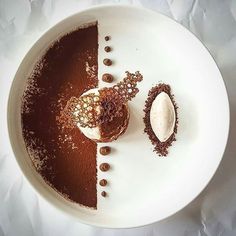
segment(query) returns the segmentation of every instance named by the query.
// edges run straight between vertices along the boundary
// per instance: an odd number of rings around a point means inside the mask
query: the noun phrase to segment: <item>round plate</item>
[[[16,74],[9,97],[8,116],[9,134],[16,158],[23,172],[29,181],[40,194],[52,204],[66,213],[75,217],[82,222],[98,226],[115,228],[134,227],[149,224],[165,218],[173,214],[188,204],[202,191],[214,174],[221,160],[227,141],[229,126],[229,108],[226,90],[220,73],[211,55],[197,38],[182,26],[167,17],[145,9],[126,6],[102,6],[89,9],[74,15],[62,21],[52,28],[39,39],[25,57]],[[108,144],[116,150],[108,159],[113,169],[105,174],[98,171],[98,179],[104,177],[108,179],[110,183],[106,190],[109,194],[108,198],[103,198],[98,194],[98,210],[92,210],[67,201],[50,188],[34,170],[27,154],[22,136],[20,120],[20,113],[21,99],[27,78],[35,63],[54,40],[77,27],[93,21],[98,21],[99,38],[99,79],[104,72],[110,72],[118,78],[122,79],[126,70],[133,71],[139,70],[144,76],[143,82],[139,84],[140,91],[136,98],[130,103],[131,117],[127,132],[116,141]],[[151,87],[160,82],[170,84],[178,106],[179,125],[176,142],[174,142],[167,157],[160,157],[153,152],[153,148],[146,134],[144,134],[143,111],[145,101]],[[105,35],[111,35],[112,39],[110,43],[114,50],[109,54],[111,59],[115,62],[113,67],[105,68],[102,62],[104,57]],[[98,154],[98,166],[103,158]],[[105,86],[100,79],[99,87]],[[102,190],[98,186],[98,193]]]

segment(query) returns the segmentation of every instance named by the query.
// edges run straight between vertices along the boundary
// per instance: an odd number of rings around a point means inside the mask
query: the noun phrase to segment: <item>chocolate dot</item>
[[[108,66],[112,65],[112,61],[110,59],[106,58],[103,60],[104,65]]]
[[[109,41],[110,39],[110,37],[109,36],[105,36],[105,41]]]
[[[103,49],[107,52],[110,52],[111,51],[111,47],[109,46],[107,46]]]
[[[105,73],[104,75],[103,73],[102,79],[103,81],[109,83],[113,82],[114,78],[111,74],[107,73]]]
[[[105,179],[103,179],[99,181],[100,186],[106,186],[107,184],[107,180]]]
[[[104,191],[102,191],[101,194],[104,198],[105,197],[107,196],[107,193]]]
[[[106,155],[110,154],[111,150],[112,149],[108,146],[103,146],[105,147],[101,147],[100,150],[100,154],[102,155]]]
[[[102,163],[99,168],[100,168],[101,171],[105,172],[109,170],[110,169],[110,165],[107,163]]]

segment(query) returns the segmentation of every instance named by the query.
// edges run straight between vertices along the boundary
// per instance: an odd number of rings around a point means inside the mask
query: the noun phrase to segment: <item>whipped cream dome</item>
[[[100,140],[101,138],[101,133],[99,127],[100,126],[92,127],[94,128],[86,127],[81,127],[80,123],[78,122],[77,121],[77,126],[81,131],[84,135],[90,139],[96,140]],[[99,90],[100,89],[97,88],[89,90],[81,95],[82,96],[89,94],[95,93],[94,94],[99,96]],[[75,111],[74,114],[75,116],[79,116],[79,111]],[[97,108],[100,110],[102,110],[99,107]]]

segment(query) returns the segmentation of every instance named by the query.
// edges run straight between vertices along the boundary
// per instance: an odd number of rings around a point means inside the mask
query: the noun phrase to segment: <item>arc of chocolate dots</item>
[[[105,73],[104,75],[103,73],[102,80],[105,82],[109,83],[113,82],[114,79],[112,75],[108,73]],[[112,149],[108,146],[105,146],[100,148],[100,154],[102,155],[106,155],[110,154],[111,150]],[[101,171],[108,171],[110,169],[110,165],[107,163],[102,163],[99,168],[100,168]],[[112,65],[112,61],[110,59],[106,58],[103,61],[104,65],[108,66]],[[105,187],[107,184],[107,180],[105,179],[101,179],[99,182],[100,186]],[[104,50],[106,51],[104,52],[109,52],[111,51],[111,47],[109,46],[105,46]],[[107,195],[106,191],[102,191],[101,194],[104,197],[108,196]],[[110,37],[106,35],[105,40],[106,41],[110,40]]]
[[[99,123],[108,122],[112,121],[113,117],[118,115],[122,115],[121,110],[123,104],[129,101],[136,96],[138,92],[137,83],[138,82],[142,81],[143,77],[138,71],[134,74],[126,72],[126,77],[120,82],[111,88],[105,88],[99,91],[102,98],[103,98],[100,104],[101,110],[99,116],[97,120]],[[102,75],[102,80],[109,83],[113,82],[114,78],[111,74],[106,73]],[[111,150],[110,146],[105,146],[100,148],[100,155],[106,155],[110,154]],[[107,171],[110,169],[110,165],[107,163],[102,163],[99,167],[101,171]],[[108,66],[112,66],[112,61],[106,57],[103,61],[104,65]],[[107,180],[102,178],[99,182],[100,186],[107,186]],[[111,51],[111,47],[106,45],[104,49],[107,53]],[[107,194],[106,191],[102,191],[101,194],[105,198]],[[106,36],[105,39],[106,41],[110,40],[110,36]],[[91,118],[94,118],[94,115],[90,115]]]
[[[109,155],[111,152],[111,148],[108,146],[104,146],[100,148],[100,154],[104,156]],[[107,163],[102,163],[101,165],[100,163],[99,169],[103,172],[105,172],[109,170],[110,169],[110,165]],[[102,179],[99,181],[99,185],[103,187],[105,187],[107,184],[108,183],[106,179]],[[102,191],[101,194],[104,197],[108,196],[107,195],[106,191]]]
[[[111,74],[107,73],[105,73],[104,75],[103,73],[102,80],[105,82],[109,83],[113,82],[114,78]],[[103,60],[103,64],[107,66],[111,66],[112,64],[112,60],[108,58],[106,58]],[[105,46],[104,51],[108,53],[109,52],[113,49],[109,46]],[[110,40],[110,36],[105,36],[105,41],[109,41]]]

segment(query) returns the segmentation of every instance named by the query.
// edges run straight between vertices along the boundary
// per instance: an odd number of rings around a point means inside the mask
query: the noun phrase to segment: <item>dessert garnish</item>
[[[111,47],[109,46],[105,46],[104,50],[107,52],[110,52],[111,51]]]
[[[101,179],[99,182],[100,186],[106,186],[107,184],[107,180],[105,179]]]
[[[105,82],[109,83],[113,82],[114,79],[112,75],[108,73],[106,73],[102,75],[102,80]]]
[[[104,146],[100,148],[100,154],[102,155],[106,155],[110,154],[111,150],[112,149],[108,146]]]
[[[105,41],[109,41],[110,40],[110,36],[105,36]]]
[[[103,61],[103,64],[107,66],[111,66],[112,64],[112,60],[107,58],[106,57]]]
[[[107,196],[107,193],[104,191],[102,191],[101,194],[104,198],[105,197]]]
[[[144,131],[147,133],[149,138],[154,146],[154,151],[161,156],[166,156],[168,153],[168,149],[172,144],[172,142],[176,140],[175,136],[177,132],[178,119],[177,114],[177,106],[174,100],[174,96],[171,93],[171,89],[169,85],[163,84],[159,84],[152,88],[149,92],[148,97],[145,103],[145,110],[144,108],[145,115],[144,119],[145,127]]]
[[[105,172],[109,170],[110,169],[110,165],[107,163],[102,163],[102,165],[101,163],[99,167],[101,171]]]

